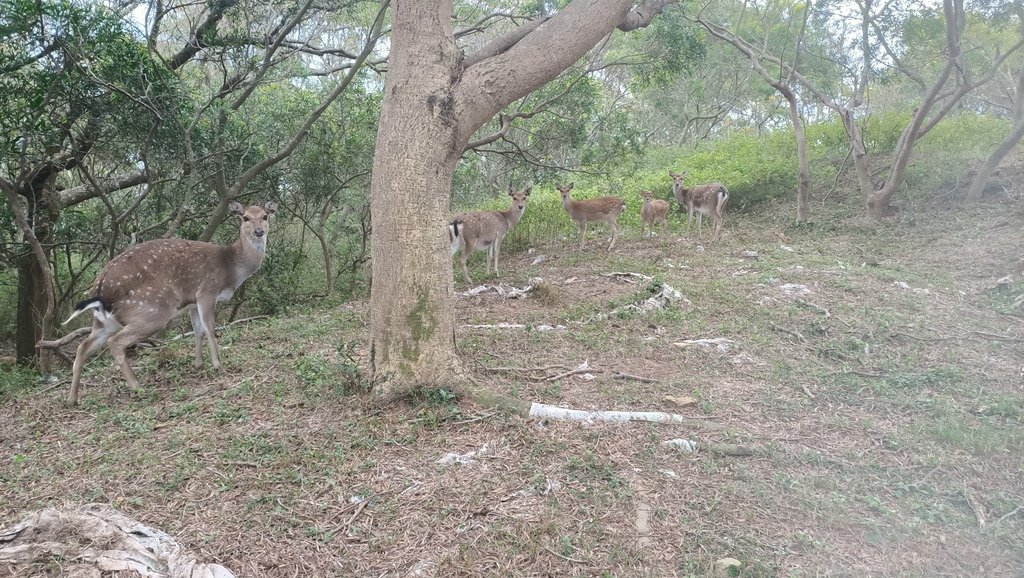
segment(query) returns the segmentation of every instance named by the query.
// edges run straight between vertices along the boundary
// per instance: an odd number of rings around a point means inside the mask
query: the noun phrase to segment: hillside
[[[918,206],[881,225],[865,220],[851,199],[823,210],[816,224],[792,227],[787,206],[767,207],[756,214],[730,214],[719,243],[698,245],[673,213],[670,234],[644,241],[631,229],[610,254],[603,249],[604,231],[599,225],[582,253],[571,236],[502,256],[502,288],[534,286],[526,297],[513,299],[492,290],[458,298],[460,350],[477,378],[509,396],[579,409],[660,410],[685,414],[707,427],[654,424],[586,424],[520,419],[432,391],[400,405],[378,406],[358,379],[367,319],[365,302],[236,325],[221,332],[225,376],[192,370],[189,338],[139,352],[132,362],[147,391],[131,397],[106,353],[87,369],[84,407],[65,408],[66,387],[12,391],[2,400],[3,446],[12,457],[0,466],[0,512],[3,525],[40,506],[106,502],[181,539],[184,546],[245,576],[702,576],[711,572],[716,560],[729,557],[742,561],[741,576],[828,575],[1008,576],[1024,572],[1024,390],[1024,312],[1012,304],[1023,292],[1024,196],[1013,190],[986,204],[969,209],[940,203]],[[684,298],[653,312],[629,309],[668,285]],[[737,458],[706,451],[710,442],[752,447],[753,455]],[[696,439],[699,451],[687,454],[662,443],[675,438]],[[694,405],[672,406],[665,396],[692,397]],[[680,344],[697,339],[722,339],[716,345]],[[482,260],[470,272],[482,279]],[[458,292],[471,289],[456,275]],[[441,463],[450,452],[463,459]]]

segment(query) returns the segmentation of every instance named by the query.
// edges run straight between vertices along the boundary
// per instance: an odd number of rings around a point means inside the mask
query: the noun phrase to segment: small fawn
[[[585,200],[575,201],[571,199],[570,192],[574,187],[574,182],[567,185],[557,185],[556,189],[560,191],[564,209],[578,226],[580,235],[580,250],[584,247],[587,222],[606,222],[612,230],[612,236],[608,251],[614,247],[618,235],[617,224],[617,219],[626,207],[624,200],[614,196],[608,196]]]
[[[653,235],[653,226],[659,222],[661,223],[661,233],[664,234],[665,229],[667,222],[667,215],[669,208],[668,202],[658,199],[653,199],[653,191],[641,191],[641,195],[643,199],[643,205],[641,211],[642,222],[641,237],[644,238],[644,232],[645,226],[648,230],[648,237]]]
[[[472,283],[466,263],[469,256],[474,250],[487,250],[487,264],[485,274],[489,274],[491,261],[493,258],[496,277],[500,277],[498,262],[501,244],[508,231],[519,222],[524,212],[527,199],[531,192],[532,186],[520,191],[515,191],[509,186],[508,194],[511,198],[511,207],[503,211],[472,211],[459,214],[449,225],[449,237],[451,241],[451,251],[452,257],[461,248],[460,262],[467,283]]]
[[[231,246],[177,239],[161,239],[145,242],[129,248],[107,264],[96,279],[92,298],[80,302],[64,324],[86,310],[92,310],[94,318],[92,331],[78,347],[73,365],[73,373],[69,402],[78,405],[80,381],[85,361],[108,342],[111,354],[132,390],[139,389],[139,383],[126,358],[126,349],[163,329],[171,319],[184,310],[189,310],[195,339],[195,367],[203,366],[201,339],[206,336],[213,366],[218,372],[222,371],[216,338],[214,312],[216,303],[227,301],[241,284],[258,270],[265,256],[270,216],[278,206],[273,202],[246,208],[236,202],[230,202],[229,211],[241,218],[240,239]]]
[[[692,224],[693,214],[697,211],[698,229],[698,238],[702,240],[702,215],[709,215],[714,221],[714,232],[711,240],[716,239],[724,223],[723,213],[729,197],[728,191],[722,183],[716,182],[692,186],[688,189],[684,187],[683,180],[687,175],[687,171],[680,174],[669,171],[669,175],[673,181],[672,190],[674,196],[681,206],[686,206],[688,213],[688,229]]]

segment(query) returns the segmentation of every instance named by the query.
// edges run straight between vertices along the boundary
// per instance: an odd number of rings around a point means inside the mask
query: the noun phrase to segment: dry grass
[[[183,341],[140,353],[135,362],[149,390],[140,397],[128,397],[106,355],[88,368],[85,404],[79,411],[63,407],[64,389],[15,393],[2,402],[0,516],[9,523],[24,509],[104,501],[179,538],[205,560],[223,563],[241,576],[706,576],[715,560],[729,555],[744,562],[742,575],[1010,576],[1024,574],[1024,464],[1024,320],[1009,296],[987,289],[1017,268],[1024,243],[1020,197],[963,212],[937,206],[880,225],[866,222],[847,206],[813,226],[792,228],[781,213],[730,217],[721,242],[701,248],[675,231],[650,241],[626,237],[617,251],[576,251],[574,240],[539,247],[549,258],[534,267],[534,255],[514,255],[505,261],[511,286],[542,276],[545,288],[537,299],[505,299],[492,292],[457,302],[464,323],[525,322],[525,329],[463,329],[458,346],[479,377],[509,395],[584,409],[666,409],[664,395],[693,395],[699,404],[682,412],[727,426],[724,432],[695,431],[678,426],[543,423],[498,415],[434,391],[400,406],[379,407],[358,387],[350,357],[365,337],[365,303],[232,328],[222,338],[227,376],[195,375]],[[648,274],[681,291],[692,305],[651,313],[602,314],[648,296],[647,283],[603,276],[612,270]],[[661,444],[677,437],[741,443],[758,448],[752,457],[728,458],[704,452],[681,454]],[[548,383],[523,372],[487,372],[494,367],[576,366],[586,360],[594,368],[592,381],[575,375]],[[680,340],[719,337],[734,341],[729,351],[675,347]],[[471,464],[441,465],[441,456],[484,449]],[[638,511],[650,509],[649,529],[637,530]],[[788,294],[784,284],[806,285],[810,294]],[[615,378],[615,371],[652,379],[653,383]],[[539,324],[564,325],[566,330],[537,331]]]

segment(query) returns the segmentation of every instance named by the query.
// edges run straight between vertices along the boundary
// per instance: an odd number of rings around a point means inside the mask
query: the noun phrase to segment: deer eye
[[[249,222],[250,220],[251,219],[247,216],[243,216],[243,220],[246,222]]]
[[[262,220],[266,221],[268,220],[268,216],[266,215],[265,214],[262,218]]]

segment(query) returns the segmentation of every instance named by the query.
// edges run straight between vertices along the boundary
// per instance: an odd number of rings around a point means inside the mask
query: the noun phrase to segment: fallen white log
[[[563,421],[580,421],[584,422],[603,421],[623,422],[638,421],[665,423],[692,424],[694,420],[681,415],[654,411],[639,412],[629,411],[593,411],[577,410],[533,402],[530,407],[529,416],[553,419]]]

